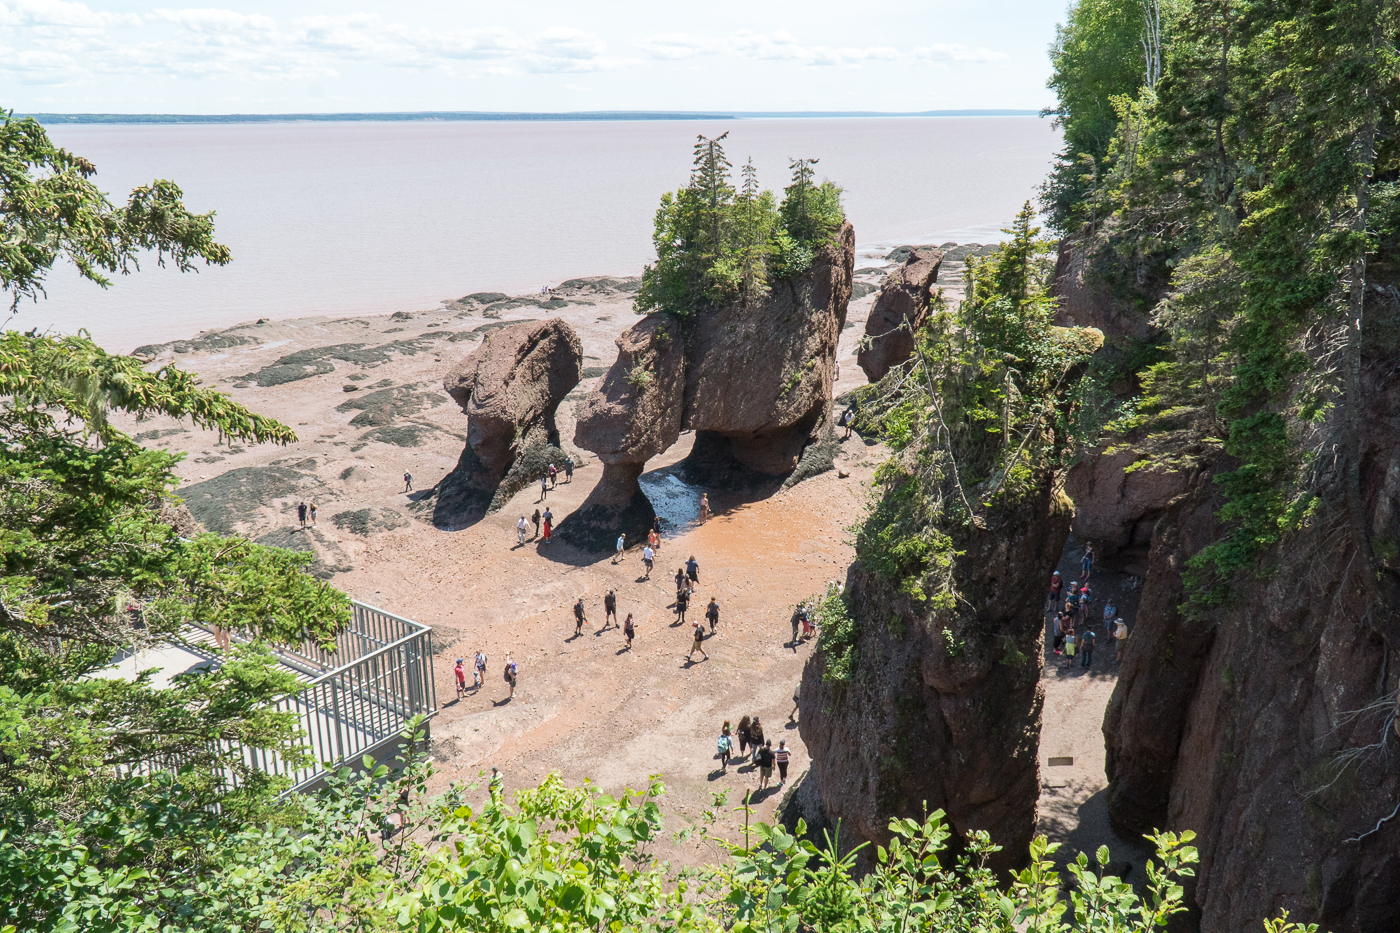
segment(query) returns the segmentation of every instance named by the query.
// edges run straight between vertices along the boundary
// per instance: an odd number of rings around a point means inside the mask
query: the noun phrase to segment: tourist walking
[[[579,596],[573,608],[576,621],[576,626],[575,637],[580,636],[584,625],[586,621],[583,597]]]
[[[549,490],[549,478],[547,474],[541,476],[540,485],[540,497],[539,502],[545,502],[547,498],[547,494]]]
[[[1093,550],[1092,543],[1086,543],[1083,552],[1081,560],[1081,575],[1087,583],[1090,578],[1095,556]]]
[[[1062,651],[1064,636],[1064,617],[1062,613],[1056,612],[1053,622],[1053,638],[1052,647],[1055,655],[1060,655]]]
[[[1048,607],[1052,610],[1057,610],[1063,589],[1064,582],[1061,575],[1058,571],[1054,571],[1051,578],[1048,599]]]
[[[1129,634],[1128,628],[1125,621],[1120,617],[1116,622],[1114,628],[1114,636],[1116,643],[1116,661],[1121,663]]]
[[[1079,653],[1081,657],[1080,664],[1083,668],[1090,668],[1092,664],[1092,658],[1096,640],[1096,636],[1093,629],[1086,626],[1080,637]]]
[[[465,695],[467,691],[466,682],[466,673],[464,663],[464,659],[458,658],[455,663],[454,672],[458,700],[462,699]]]
[[[648,580],[654,566],[655,553],[650,543],[643,548],[642,556],[644,565],[646,570],[645,576]]]
[[[517,522],[518,540],[519,545],[522,546],[525,544],[528,526],[525,516],[521,514],[519,521]]]
[[[709,623],[711,634],[715,633],[720,614],[720,608],[716,597],[712,596],[706,609],[706,618]]]
[[[552,521],[553,517],[552,512],[546,509],[542,517],[543,527],[543,543],[547,544],[552,542],[553,525]]]
[[[475,653],[474,666],[474,689],[478,689],[484,684],[484,676],[487,669],[488,659],[485,653],[479,650]]]
[[[1089,626],[1091,617],[1089,612],[1092,601],[1092,590],[1086,585],[1080,589],[1079,598],[1079,612],[1078,621],[1083,626]]]
[[[803,624],[803,617],[807,611],[804,604],[800,603],[795,607],[790,619],[791,631],[791,640],[789,644],[795,652],[800,639],[800,634]]]
[[[623,632],[626,642],[626,650],[631,650],[635,634],[635,626],[632,614],[629,613],[623,625]]]
[[[703,647],[704,633],[703,627],[697,622],[693,624],[693,639],[692,646],[686,657],[687,662],[691,662],[694,652],[699,651],[702,655],[702,660],[708,661],[708,656]]]
[[[790,751],[787,749],[785,740],[780,740],[778,747],[773,753],[775,762],[779,775],[779,786],[785,785],[788,766],[790,759]]]
[[[299,523],[302,529],[305,529],[307,524],[307,504],[303,502],[298,504],[297,508],[297,512]]]
[[[537,539],[540,534],[540,528],[542,515],[540,509],[536,508],[531,516],[531,520],[534,527],[534,533],[533,537]]]
[[[700,517],[702,522],[707,521],[711,514],[711,511],[707,493],[702,493],[700,504]]]
[[[313,502],[308,505],[308,516],[310,525],[315,526],[317,523],[317,508],[314,502]]]
[[[571,483],[575,465],[575,463],[572,456],[567,456],[564,462],[565,483]]]
[[[741,757],[745,754],[747,747],[751,744],[750,735],[750,728],[751,720],[749,716],[745,714],[740,720],[737,729],[737,735],[739,746],[739,754]]]
[[[617,605],[616,596],[614,590],[609,589],[604,597],[605,619],[605,625],[600,631],[607,630],[610,621],[615,625],[617,614]]]
[[[660,542],[660,537],[658,531],[654,528],[648,533],[648,544],[654,551],[659,550]]]
[[[771,748],[771,743],[767,742],[757,748],[753,759],[759,770],[759,790],[766,789],[771,779],[774,759],[774,754]]]
[[[404,474],[404,482],[405,484],[404,493],[408,493],[412,491],[413,487],[412,484],[412,474],[406,471]]]
[[[754,748],[758,748],[764,744],[765,738],[764,731],[758,715],[754,715],[751,719],[750,726],[750,743]]]
[[[615,565],[622,559],[625,549],[626,541],[626,537],[625,533],[621,533],[617,539],[615,553],[612,563]]]
[[[490,798],[493,804],[498,806],[502,803],[503,789],[503,775],[499,772],[498,768],[493,766],[491,770],[491,777],[488,784],[488,790]]]
[[[689,587],[692,593],[698,584],[698,573],[699,567],[698,563],[692,554],[685,564],[687,577],[689,581]]]
[[[794,721],[799,710],[800,698],[800,680],[798,686],[794,689],[793,698],[793,708],[789,715],[788,719],[789,723]]]
[[[516,691],[519,671],[518,666],[512,658],[508,652],[504,672],[505,680],[509,683],[510,689],[509,697],[514,698]]]
[[[555,488],[557,484],[558,471],[554,464],[550,463],[547,469],[546,474],[549,480],[550,488]]]
[[[1064,644],[1065,666],[1072,667],[1074,663],[1077,649],[1077,640],[1075,632],[1072,627],[1066,634]]]
[[[727,765],[731,757],[733,744],[730,732],[730,725],[728,721],[725,721],[718,739],[717,746],[718,756],[721,762],[721,769],[727,771]]]
[[[683,589],[689,590],[684,571],[683,569],[679,568],[678,569],[675,576],[676,587],[678,592]]]
[[[676,601],[676,611],[678,618],[678,622],[683,625],[686,621],[686,613],[688,608],[689,598],[689,593],[687,588],[682,588],[677,592]]]

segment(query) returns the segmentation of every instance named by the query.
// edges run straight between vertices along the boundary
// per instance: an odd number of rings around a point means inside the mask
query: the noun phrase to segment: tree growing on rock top
[[[663,194],[656,216],[653,239],[657,260],[646,267],[634,306],[638,313],[668,312],[684,318],[737,301],[748,303],[766,295],[770,280],[794,277],[810,268],[819,250],[833,242],[845,220],[838,187],[830,182],[815,183],[812,167],[817,159],[792,160],[793,178],[780,204],[770,191],[760,190],[751,159],[743,170],[743,184],[737,194],[731,181],[730,164],[721,145],[728,133],[716,138],[698,137],[691,176],[686,188]]]

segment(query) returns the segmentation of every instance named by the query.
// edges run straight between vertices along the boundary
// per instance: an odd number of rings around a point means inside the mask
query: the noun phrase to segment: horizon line
[[[234,114],[82,113],[14,113],[15,118],[31,117],[43,124],[174,124],[221,123],[359,122],[588,121],[626,120],[661,121],[830,118],[980,117],[993,116],[1041,116],[1041,110],[984,108],[937,110],[910,112],[853,111],[671,111],[615,110],[557,112],[507,111],[415,111]]]

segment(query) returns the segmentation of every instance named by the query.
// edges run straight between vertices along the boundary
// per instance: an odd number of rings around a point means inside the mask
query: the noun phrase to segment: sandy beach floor
[[[433,626],[439,713],[431,724],[437,788],[499,766],[509,788],[535,785],[550,771],[615,792],[663,775],[668,829],[679,830],[717,808],[721,833],[736,833],[744,817],[732,810],[758,781],[747,757],[721,770],[714,751],[721,722],[758,714],[770,740],[786,739],[793,752],[789,784],[809,764],[790,710],[810,645],[789,646],[791,607],[844,576],[853,554],[847,529],[862,516],[869,483],[884,451],[855,437],[843,443],[835,470],[758,500],[711,490],[712,520],[669,528],[650,581],[636,549],[620,565],[561,543],[516,545],[514,523],[540,505],[538,487],[521,492],[501,511],[459,531],[433,527],[430,488],[454,467],[465,441],[466,419],[442,389],[441,378],[493,328],[513,321],[561,317],[577,330],[585,347],[585,379],[559,409],[560,434],[571,451],[575,409],[616,356],[615,338],[635,321],[627,282],[605,281],[560,289],[554,301],[500,296],[387,317],[317,318],[250,324],[143,351],[157,362],[173,361],[249,407],[293,426],[300,439],[289,447],[219,445],[217,436],[159,418],[125,426],[147,445],[185,452],[180,493],[209,529],[316,552],[316,570],[356,598]],[[1112,838],[1101,812],[1104,786],[1101,716],[1117,670],[1105,649],[1091,677],[1070,676],[1047,664],[1041,830],[1088,851]],[[674,615],[674,572],[693,554],[702,568],[690,616],[700,615],[711,595],[721,602],[721,623],[705,647],[710,659],[687,663],[691,632]],[[853,357],[883,269],[857,274],[858,292],[840,342],[840,394],[866,382]],[[585,451],[572,481],[549,492],[548,503],[559,522],[584,501],[602,466]],[[481,648],[492,661],[483,689],[456,700],[451,666]],[[630,652],[616,627],[603,631],[603,593],[615,589],[620,613],[635,616],[638,637]],[[669,841],[659,854],[689,862],[713,856],[706,843]],[[518,695],[511,701],[500,671],[508,652],[521,666]],[[771,820],[783,794],[776,790],[753,797],[756,819]],[[647,466],[653,472],[683,459],[693,438],[685,434],[677,445]],[[315,502],[319,517],[313,529],[297,528],[296,503]],[[575,637],[572,604],[581,595],[589,618],[582,635]],[[1051,756],[1074,756],[1073,768],[1047,768]],[[404,493],[403,473],[413,474],[415,492]]]

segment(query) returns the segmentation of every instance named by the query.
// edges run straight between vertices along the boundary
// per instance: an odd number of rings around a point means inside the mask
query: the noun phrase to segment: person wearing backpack
[[[573,608],[576,621],[576,626],[575,637],[581,636],[583,627],[586,621],[586,614],[582,595],[579,596]]]
[[[766,742],[758,748],[753,757],[754,763],[758,766],[760,778],[759,783],[759,790],[766,789],[771,779],[775,755],[771,748],[771,742]]]
[[[690,597],[688,588],[683,587],[677,591],[676,600],[676,611],[678,618],[678,623],[683,625],[686,621],[686,614]]]
[[[730,723],[725,720],[717,744],[718,756],[721,762],[721,769],[727,771],[727,767],[733,750],[733,742],[730,733]]]
[[[518,667],[508,652],[506,664],[503,672],[505,681],[510,685],[510,698],[514,698],[518,680]]]
[[[478,650],[475,655],[474,670],[474,689],[480,689],[484,681],[484,677],[488,664],[488,658],[484,652]]]

